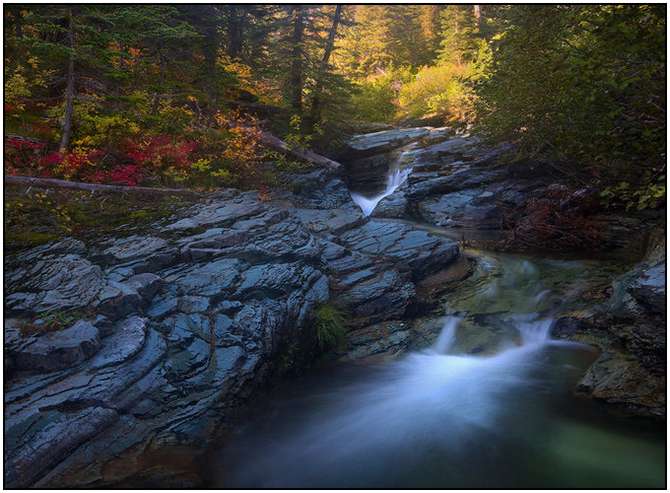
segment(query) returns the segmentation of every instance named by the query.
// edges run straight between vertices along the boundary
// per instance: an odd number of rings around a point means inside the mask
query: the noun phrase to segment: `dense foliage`
[[[32,174],[106,183],[205,186],[256,186],[273,183],[272,172],[293,165],[260,145],[260,125],[278,134],[294,146],[311,146],[328,153],[361,123],[404,123],[428,118],[454,126],[471,125],[495,141],[515,141],[519,156],[551,160],[576,180],[598,187],[606,204],[642,208],[659,206],[665,198],[665,5],[137,5],[6,5],[5,10],[5,122],[6,128],[5,171],[17,174]]]
[[[332,118],[332,108],[344,85],[331,70],[325,52],[332,51],[333,40],[325,37],[340,21],[341,12],[329,7],[212,5],[62,5],[15,5],[5,8],[5,74],[6,172],[13,174],[33,174],[79,180],[130,185],[257,186],[265,181],[264,162],[278,159],[261,146],[258,119],[266,111],[272,114],[272,126],[295,143],[307,142],[303,133],[319,134]],[[305,122],[295,136],[296,120]]]
[[[524,155],[544,155],[565,164],[574,171],[586,172],[591,183],[613,184],[602,193],[606,199],[620,199],[639,208],[655,205],[665,194],[666,127],[665,74],[665,5],[603,5],[575,6],[555,5],[551,6],[518,6],[500,9],[496,18],[498,33],[491,42],[494,52],[491,76],[479,90],[481,128],[495,139],[516,141]]]

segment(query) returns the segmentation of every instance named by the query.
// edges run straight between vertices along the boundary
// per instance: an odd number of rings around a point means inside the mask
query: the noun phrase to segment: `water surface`
[[[477,271],[448,298],[441,330],[427,345],[420,345],[397,361],[379,366],[351,365],[325,369],[303,378],[284,383],[259,405],[247,424],[222,447],[213,449],[206,474],[211,487],[429,488],[660,488],[665,486],[665,432],[663,426],[650,421],[617,417],[597,402],[576,397],[572,389],[597,356],[594,348],[550,339],[554,313],[588,304],[586,293],[608,282],[617,267],[590,262],[528,259],[520,256],[480,254]]]

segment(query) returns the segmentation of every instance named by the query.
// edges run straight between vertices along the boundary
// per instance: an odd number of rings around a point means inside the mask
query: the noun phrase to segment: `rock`
[[[99,293],[106,286],[101,268],[76,254],[49,254],[45,253],[40,259],[33,261],[24,256],[18,256],[14,262],[17,268],[8,272],[5,280],[8,294],[5,300],[7,308],[14,312],[36,312],[59,311],[87,306],[91,304]]]
[[[287,195],[288,199],[311,204],[313,210],[260,202],[256,193],[221,192],[169,219],[156,236],[135,235],[127,238],[100,239],[87,246],[73,242],[47,246],[7,259],[7,302],[22,319],[8,319],[4,330],[10,364],[5,396],[6,450],[6,485],[52,487],[99,487],[144,479],[159,485],[164,477],[180,485],[181,473],[167,466],[147,470],[141,461],[150,460],[154,446],[187,448],[197,455],[223,420],[234,413],[279,364],[282,348],[313,344],[313,309],[331,297],[324,256],[342,254],[345,248],[314,236],[315,229],[327,235],[362,224],[361,216],[345,217],[355,210],[347,195],[347,210],[331,212],[327,197]],[[23,336],[22,324],[37,317],[36,308],[86,308],[91,318],[70,328],[37,336]],[[342,182],[330,176],[323,182],[334,189],[343,188]],[[309,227],[302,221],[314,210],[313,221],[324,226]],[[53,457],[41,453],[52,447]]]
[[[387,354],[404,345],[409,338],[399,321],[416,303],[416,283],[455,263],[459,256],[457,243],[408,225],[367,219],[352,201],[345,182],[331,173],[314,170],[295,174],[292,191],[271,191],[272,200],[259,200],[258,193],[223,190],[153,225],[150,234],[137,234],[124,238],[95,238],[85,244],[70,240],[28,251],[6,259],[7,308],[13,313],[4,326],[10,364],[5,396],[5,430],[6,484],[11,487],[105,487],[115,485],[193,484],[197,471],[165,463],[166,450],[187,450],[187,456],[198,456],[218,428],[226,427],[257,388],[283,368],[287,353],[299,365],[315,354],[314,308],[334,298],[346,313],[352,330],[387,322],[388,340],[375,342],[373,328],[352,335],[361,340],[357,354]],[[92,343],[81,334],[69,338],[72,328],[47,334],[58,341],[66,335],[69,347],[59,358],[45,350],[44,362],[25,372],[27,350],[40,349],[38,336],[23,336],[23,323],[39,317],[41,309],[86,309],[86,320],[79,321],[97,334]],[[383,138],[387,147],[399,145],[398,156],[406,156],[414,147],[403,148],[399,141],[438,138],[440,131],[423,130]],[[60,433],[68,434],[61,447]],[[53,457],[42,453],[52,447]]]
[[[384,153],[413,141],[429,135],[432,127],[419,127],[421,128],[399,129],[389,130],[366,134],[356,136],[349,140],[347,144],[350,150],[350,155],[353,154],[360,156]]]
[[[297,206],[305,208],[320,209],[333,209],[347,205],[351,201],[348,189],[343,181],[338,178],[334,178],[323,184],[315,187],[310,187],[304,186],[299,193],[296,194],[294,199]]]
[[[118,365],[129,359],[140,351],[144,345],[146,329],[146,320],[136,316],[133,316],[119,323],[110,337],[103,339],[102,346],[100,350],[90,362],[91,368],[97,369],[113,365]]]
[[[81,443],[98,435],[100,431],[110,426],[118,417],[116,411],[99,407],[90,407],[77,412],[46,411],[30,424],[40,430],[32,436],[30,442],[24,444],[13,450],[12,456],[5,458],[5,481],[17,488],[25,488],[31,485],[33,481],[55,466]],[[20,432],[11,428],[5,432],[13,436]]]
[[[648,310],[652,312],[665,315],[666,313],[666,270],[665,259],[653,265],[643,267],[638,277],[627,289],[633,297]]]
[[[13,364],[16,369],[38,372],[49,372],[74,366],[91,357],[100,347],[99,331],[95,326],[88,322],[81,320],[67,329],[21,338],[12,344],[10,340],[8,348],[11,355]]]
[[[228,226],[239,220],[260,214],[267,211],[268,207],[259,202],[253,193],[245,193],[223,203],[215,200],[207,206],[194,208],[192,211],[194,215],[182,219],[165,227],[164,230],[169,231],[176,231],[194,229],[199,227],[219,225],[220,226]]]
[[[390,270],[382,272],[353,285],[345,292],[339,295],[338,299],[345,306],[347,311],[353,318],[349,320],[351,326],[364,326],[387,319],[400,318],[404,315],[408,305],[415,295],[414,285],[404,276],[396,271]]]
[[[297,216],[311,231],[316,233],[327,232],[338,235],[354,227],[362,225],[365,221],[365,218],[361,211],[352,202],[345,207],[330,210],[326,209],[297,209],[295,212]]]
[[[108,262],[125,262],[146,257],[167,246],[167,241],[161,238],[136,235],[114,241],[112,245],[105,249],[102,253],[103,258]]]
[[[162,282],[161,278],[155,274],[147,273],[139,274],[130,277],[125,283],[126,285],[138,292],[141,298],[146,301],[151,301],[161,286]]]
[[[665,304],[658,301],[665,298],[665,249],[655,249],[647,258],[627,272],[614,280],[610,298],[578,317],[563,317],[557,320],[552,330],[552,336],[595,345],[602,352],[579,383],[577,389],[580,393],[606,402],[629,414],[656,417],[664,417],[666,413],[666,353],[667,341]]]
[[[377,257],[389,257],[410,269],[415,280],[420,279],[429,273],[441,268],[445,267],[456,260],[460,254],[458,246],[454,241],[432,235],[427,232],[413,228],[407,224],[372,220],[362,226],[354,229],[342,235],[341,240],[350,248]]]
[[[133,312],[138,311],[142,303],[142,299],[138,292],[128,284],[110,281],[100,293],[97,298],[98,311],[103,314],[115,319],[125,316]]]
[[[382,199],[375,208],[372,214],[372,217],[383,218],[406,218],[408,214],[408,206],[409,202],[406,197],[404,192],[401,189]]]
[[[606,402],[632,414],[660,417],[664,417],[666,410],[666,380],[664,376],[660,378],[650,374],[640,363],[618,352],[603,352],[578,384],[577,391]]]
[[[411,329],[406,322],[398,321],[392,321],[390,322],[384,322],[353,331],[347,334],[347,339],[349,347],[345,355],[339,358],[344,361],[349,361],[366,359],[372,356],[378,356],[392,357],[407,347],[411,338]]]

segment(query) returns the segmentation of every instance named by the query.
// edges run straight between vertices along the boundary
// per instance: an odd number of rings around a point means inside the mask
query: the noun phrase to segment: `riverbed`
[[[205,462],[203,474],[209,487],[242,488],[662,488],[665,484],[665,429],[658,421],[620,416],[601,403],[577,395],[577,384],[599,353],[593,346],[552,338],[552,328],[560,313],[588,308],[624,267],[614,262],[541,258],[470,250],[465,252],[474,266],[473,274],[453,291],[444,295],[440,330],[417,339],[405,353],[385,363],[335,364],[312,371],[306,376],[284,382],[254,405],[249,418],[224,445],[213,447]],[[385,188],[367,197],[355,191],[353,198],[366,215],[403,183],[409,173],[393,166],[389,172]]]

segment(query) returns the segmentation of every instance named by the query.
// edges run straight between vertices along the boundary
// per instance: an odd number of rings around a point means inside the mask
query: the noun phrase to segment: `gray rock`
[[[144,258],[167,246],[167,241],[161,238],[136,235],[114,241],[112,245],[105,249],[102,253],[104,259],[109,262],[126,262],[132,260]]]
[[[133,316],[119,323],[110,337],[103,339],[101,350],[91,359],[90,365],[92,369],[97,369],[109,366],[121,364],[139,352],[145,344],[146,320],[136,316]]]
[[[89,306],[106,285],[101,268],[76,254],[57,255],[46,255],[38,260],[34,261],[21,262],[21,256],[16,260],[19,265],[16,269],[9,271],[5,280],[8,293],[6,300],[6,305],[11,311],[20,312],[37,312],[58,311]]]
[[[69,328],[28,337],[24,339],[17,340],[8,347],[15,367],[20,370],[49,372],[74,366],[91,357],[100,347],[99,331],[95,326],[88,322],[81,320]]]
[[[347,334],[348,345],[349,345],[347,352],[340,359],[346,361],[360,360],[375,355],[388,355],[392,356],[398,353],[407,347],[412,337],[410,328],[407,323],[400,321],[392,321],[390,322],[384,322],[353,331]]]
[[[273,194],[273,202],[259,202],[257,193],[228,190],[215,194],[153,226],[158,233],[92,241],[88,246],[72,241],[30,251],[8,259],[6,304],[24,318],[11,320],[5,327],[5,340],[16,354],[37,344],[36,337],[23,337],[20,324],[36,317],[38,308],[85,308],[91,311],[89,325],[98,337],[94,349],[81,338],[76,357],[38,373],[21,371],[25,364],[10,353],[13,369],[5,391],[6,464],[13,468],[5,477],[7,486],[72,487],[104,487],[138,479],[155,481],[182,474],[151,455],[174,446],[200,453],[214,433],[281,364],[279,356],[292,347],[313,347],[314,308],[336,295],[347,311],[354,328],[401,317],[417,297],[413,279],[446,265],[459,253],[455,244],[406,225],[387,226],[381,221],[367,222],[353,202],[342,179],[316,169],[297,177],[294,191]],[[53,446],[53,459],[41,452]],[[396,331],[395,341],[400,345],[403,331]],[[62,447],[60,433],[69,434]],[[146,463],[161,464],[146,470]]]
[[[136,291],[137,291],[141,298],[146,301],[150,301],[154,296],[162,285],[162,281],[160,277],[151,273],[144,273],[135,275],[126,280],[125,284],[129,286]]]
[[[142,299],[138,292],[128,284],[110,281],[100,293],[97,298],[98,311],[103,314],[115,319],[123,317],[131,313],[138,311],[142,303]]]
[[[416,229],[406,224],[373,220],[360,227],[352,230],[342,235],[342,241],[350,248],[377,257],[390,257],[395,261],[408,266],[416,280],[420,279],[426,275],[447,266],[456,260],[459,255],[459,247],[454,241],[432,235],[425,231]]]
[[[217,225],[224,226],[228,226],[241,219],[257,215],[268,210],[267,206],[259,202],[251,193],[247,194],[241,194],[237,197],[231,200],[223,202],[216,201],[204,207],[201,206],[194,209],[195,214],[189,217],[184,218],[165,227],[165,231],[176,231],[192,229],[200,227]]]
[[[366,134],[358,135],[349,140],[347,144],[351,151],[357,155],[363,155],[380,154],[427,136],[431,133],[432,127],[418,127],[420,128],[396,129],[383,131]]]
[[[666,314],[666,270],[665,259],[651,266],[642,268],[639,277],[627,288],[634,298],[647,309],[655,313]]]

